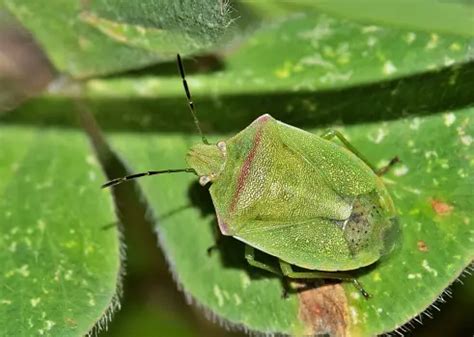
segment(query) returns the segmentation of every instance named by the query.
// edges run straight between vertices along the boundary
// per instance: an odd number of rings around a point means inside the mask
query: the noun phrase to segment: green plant
[[[456,17],[461,23],[450,25],[451,13],[459,13],[459,8],[472,12],[472,6],[460,3],[442,4],[443,18],[397,22],[382,13],[375,18],[349,14],[337,7],[314,7],[311,2],[290,3],[246,2],[236,4],[234,24],[223,2],[209,2],[209,14],[194,11],[195,0],[180,9],[169,7],[169,16],[148,15],[147,7],[130,5],[123,1],[112,7],[107,1],[92,4],[55,0],[46,6],[35,1],[3,1],[6,8],[34,34],[58,72],[72,78],[1,116],[0,135],[0,190],[4,196],[0,202],[0,261],[4,267],[0,279],[0,325],[5,335],[53,335],[76,336],[85,334],[117,305],[116,292],[120,271],[120,245],[111,195],[98,188],[106,179],[87,140],[93,140],[101,165],[111,168],[113,151],[134,171],[184,166],[184,155],[191,144],[200,140],[194,132],[179,78],[172,61],[142,71],[122,72],[168,60],[177,52],[213,51],[217,57],[202,58],[197,67],[190,58],[188,79],[204,129],[212,141],[223,139],[246,126],[255,117],[267,112],[285,122],[318,133],[329,126],[342,130],[373,162],[381,165],[397,154],[403,163],[384,178],[399,213],[404,237],[402,248],[389,259],[359,272],[359,279],[374,297],[366,301],[348,284],[325,284],[282,299],[280,280],[248,268],[242,259],[243,248],[235,241],[224,241],[223,248],[209,258],[205,250],[214,243],[215,218],[205,190],[196,190],[192,176],[163,176],[139,181],[146,205],[152,213],[162,247],[178,281],[190,297],[224,319],[252,330],[298,334],[327,332],[333,335],[365,336],[394,330],[427,309],[472,261],[474,254],[472,220],[473,208],[473,92],[472,31],[465,31],[462,23],[471,17]],[[88,132],[84,134],[75,119],[78,111]],[[106,141],[102,139],[89,112],[104,131]],[[218,39],[233,40],[223,48],[214,44]]]

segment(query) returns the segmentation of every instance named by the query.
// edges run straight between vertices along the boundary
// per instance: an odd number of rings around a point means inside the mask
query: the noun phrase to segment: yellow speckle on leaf
[[[275,71],[276,78],[277,77],[281,79],[287,78],[290,76],[292,67],[290,62],[285,62],[285,64],[280,68]]]
[[[429,41],[426,46],[426,49],[433,49],[437,47],[439,39],[439,36],[437,34],[433,33],[432,35],[431,33],[431,37]]]
[[[381,281],[381,277],[379,272],[375,272],[373,275],[373,281],[377,282]]]
[[[458,43],[455,42],[453,43],[449,46],[449,49],[452,51],[457,51],[461,50],[461,45]]]

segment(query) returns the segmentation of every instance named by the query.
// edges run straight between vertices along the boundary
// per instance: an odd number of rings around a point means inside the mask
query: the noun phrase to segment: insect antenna
[[[198,131],[201,136],[202,140],[204,144],[208,145],[210,144],[207,139],[204,135],[200,126],[199,121],[197,118],[195,110],[194,105],[190,91],[185,77],[185,73],[181,58],[179,54],[177,54],[177,61],[178,67],[182,80],[183,85],[187,98],[189,107],[194,120],[194,122]]]
[[[185,168],[181,169],[170,169],[155,171],[148,171],[140,173],[137,173],[114,179],[107,182],[100,187],[102,188],[106,188],[114,186],[130,180],[136,179],[141,177],[161,174],[168,173],[177,173],[181,172],[196,173],[195,169],[189,168]]]

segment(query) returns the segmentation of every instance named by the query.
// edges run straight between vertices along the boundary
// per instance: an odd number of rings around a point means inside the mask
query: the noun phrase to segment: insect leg
[[[346,148],[352,152],[368,165],[376,174],[378,171],[378,169],[368,161],[366,157],[351,144],[339,131],[331,129],[322,134],[321,137],[327,140],[330,140],[336,137],[343,143]]]
[[[223,236],[219,230],[218,231],[217,227],[213,227],[214,233],[214,244],[211,246],[207,248],[207,253],[210,257],[213,251],[218,249],[220,244],[222,241],[222,236]]]
[[[317,278],[326,279],[335,279],[342,280],[351,281],[355,287],[365,298],[369,298],[370,296],[363,288],[359,282],[352,276],[348,274],[339,272],[333,272],[311,271],[297,272],[293,271],[292,266],[288,263],[280,260],[280,265],[283,275],[289,278],[304,279],[319,279]]]
[[[387,173],[393,166],[399,162],[400,162],[400,160],[398,156],[394,156],[396,157],[392,158],[388,164],[384,166],[377,170],[377,172],[376,172],[378,176],[381,176]]]
[[[262,269],[277,275],[282,276],[281,272],[276,268],[272,266],[255,260],[255,249],[252,247],[246,244],[245,249],[245,258],[249,264],[250,265],[257,268]]]

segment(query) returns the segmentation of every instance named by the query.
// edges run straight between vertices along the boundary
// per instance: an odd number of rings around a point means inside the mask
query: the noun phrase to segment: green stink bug
[[[112,180],[102,186],[109,187],[134,178],[164,173],[187,172],[196,174],[202,187],[211,182],[209,190],[215,209],[220,230],[223,235],[231,236],[245,243],[245,257],[250,265],[285,277],[301,279],[324,278],[351,280],[364,296],[369,296],[349,272],[374,263],[394,248],[399,232],[395,208],[387,190],[379,176],[388,168],[377,170],[338,132],[331,129],[320,137],[278,121],[267,114],[259,117],[245,129],[229,139],[213,144],[209,143],[201,131],[185,76],[180,56],[178,55],[177,62],[192,116],[203,142],[192,146],[185,158],[190,168],[143,172]],[[279,259],[279,268],[255,260],[255,249]],[[331,141],[336,136],[345,146],[339,145]],[[305,271],[294,271],[292,266],[296,266]],[[388,166],[395,163],[395,158]]]

